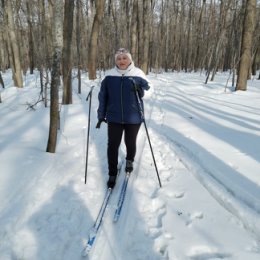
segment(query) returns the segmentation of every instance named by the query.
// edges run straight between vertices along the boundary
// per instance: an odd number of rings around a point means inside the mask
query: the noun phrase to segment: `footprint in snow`
[[[223,259],[231,257],[231,254],[226,253],[222,252],[220,252],[216,249],[212,248],[210,248],[207,246],[196,246],[198,247],[194,247],[191,249],[191,253],[189,254],[189,258],[193,260],[202,260],[219,259]]]
[[[203,213],[199,211],[197,212],[191,213],[193,214],[189,213],[185,214],[185,213],[181,211],[176,211],[177,215],[181,217],[184,221],[186,226],[191,226],[195,219],[196,220],[200,220],[204,218],[204,217]]]
[[[160,122],[160,119],[161,121],[164,117],[164,113],[161,111],[157,111],[159,112],[154,112],[153,117],[155,120]]]
[[[202,212],[198,211],[199,212],[195,212],[190,215],[190,217],[192,220],[197,219],[202,219],[204,217]]]
[[[171,171],[167,170],[163,170],[161,171],[160,172],[160,176],[162,181],[167,182],[169,182],[171,177],[172,177],[172,175]]]
[[[168,256],[168,252],[167,247],[168,249],[168,243],[166,238],[162,236],[160,236],[160,237],[156,239],[154,245],[156,253],[157,251],[163,258],[161,259],[169,259]]]
[[[172,195],[176,198],[179,199],[179,198],[183,198],[185,194],[186,193],[182,191],[180,192],[176,192]]]

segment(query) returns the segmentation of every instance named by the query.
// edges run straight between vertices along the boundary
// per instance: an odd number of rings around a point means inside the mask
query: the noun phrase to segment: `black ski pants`
[[[122,138],[123,132],[124,134],[124,140],[126,147],[126,160],[129,160],[134,161],[135,153],[136,155],[136,141],[138,132],[140,128],[141,124],[126,124],[108,123],[108,142],[107,153],[108,161],[109,175],[116,175],[117,173],[118,157],[119,148]]]

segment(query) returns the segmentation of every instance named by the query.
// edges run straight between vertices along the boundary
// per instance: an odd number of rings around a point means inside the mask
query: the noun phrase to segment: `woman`
[[[115,60],[116,66],[107,73],[101,84],[101,88],[99,93],[98,122],[96,128],[100,128],[102,122],[108,122],[108,145],[107,150],[109,177],[107,184],[108,188],[112,188],[115,186],[117,174],[118,156],[118,152],[123,133],[124,131],[124,139],[126,147],[126,161],[125,172],[132,172],[134,159],[136,152],[136,141],[138,132],[143,119],[142,119],[137,99],[136,90],[140,98],[142,108],[143,106],[142,98],[144,95],[144,91],[149,89],[148,81],[143,71],[134,66],[131,55],[126,49],[122,48],[115,53]]]

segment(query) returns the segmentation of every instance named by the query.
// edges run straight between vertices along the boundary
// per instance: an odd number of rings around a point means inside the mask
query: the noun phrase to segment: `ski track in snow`
[[[151,77],[156,87],[150,99],[145,100],[145,116],[157,165],[162,183],[160,189],[144,127],[141,128],[138,138],[138,149],[133,172],[131,176],[125,201],[119,221],[115,225],[112,221],[123,175],[122,171],[110,200],[98,238],[88,260],[199,260],[230,259],[245,260],[247,256],[245,252],[254,252],[257,256],[252,260],[256,260],[260,253],[260,246],[257,240],[245,249],[241,244],[240,258],[236,254],[239,247],[232,236],[238,227],[241,234],[246,234],[244,228],[245,224],[241,220],[237,210],[230,210],[227,199],[222,201],[218,198],[218,194],[212,190],[207,178],[199,179],[198,172],[202,170],[202,176],[206,171],[207,167],[185,147],[172,136],[170,131],[163,130],[167,122],[167,111],[163,110],[161,103],[167,101],[166,88],[170,83],[166,78]],[[80,252],[86,242],[88,232],[93,224],[104,196],[107,178],[105,149],[100,149],[106,142],[105,126],[95,132],[92,124],[91,133],[87,185],[82,185],[84,178],[82,170],[85,166],[87,107],[86,102],[75,94],[74,107],[78,106],[73,117],[68,107],[62,106],[61,134],[59,138],[59,154],[64,160],[56,161],[54,155],[50,165],[44,165],[39,169],[35,169],[35,179],[30,180],[24,179],[21,187],[27,194],[21,194],[23,190],[14,190],[4,203],[10,200],[15,204],[13,218],[9,208],[1,214],[1,218],[4,228],[0,230],[1,244],[1,260],[62,260],[81,259]],[[206,225],[218,225],[225,228],[231,244],[226,245],[215,239],[215,235],[219,237],[226,234],[220,229],[218,234],[213,234],[210,230],[204,230]],[[31,166],[37,158],[37,153],[25,159],[24,163]],[[71,133],[82,133],[82,140],[78,142],[78,136],[68,135],[73,127],[77,127]],[[91,121],[96,122],[96,108],[94,103]],[[208,214],[207,207],[218,216],[219,220]],[[192,244],[187,238],[191,236],[195,237]],[[124,147],[121,146],[121,157],[124,157]],[[222,206],[226,206],[234,215],[226,211]],[[97,90],[92,99],[97,100]],[[80,115],[83,105],[85,114]],[[187,112],[186,117],[193,117]],[[156,147],[163,147],[162,151]]]
[[[173,239],[173,234],[164,231],[162,222],[167,210],[164,198],[160,198],[160,190],[149,147],[144,127],[143,126],[138,137],[138,149],[135,164],[135,169],[130,179],[126,198],[119,222],[111,227],[111,221],[113,212],[118,195],[119,187],[117,186],[113,193],[110,203],[110,208],[107,213],[99,236],[96,244],[93,249],[93,255],[90,256],[91,260],[114,259],[112,260],[121,259],[130,260],[135,254],[135,260],[141,260],[145,259],[154,260],[168,260],[168,241]],[[171,148],[166,145],[164,151],[159,151],[153,147],[158,166],[160,170],[162,185],[168,182],[173,177],[173,166],[168,167],[165,163],[164,157],[168,155],[167,160],[174,161],[178,164],[181,162],[171,153]],[[155,111],[151,108],[147,110],[147,124],[153,113],[153,119],[163,123],[163,111]],[[162,142],[168,142],[162,136],[157,136],[151,132],[151,138],[155,145],[160,146]],[[182,196],[178,193],[173,193],[169,191],[169,198]],[[117,241],[121,241],[122,239],[127,246],[124,248],[119,247],[121,243],[117,246]],[[128,212],[133,212],[133,210],[137,212],[131,215],[135,217],[128,217]],[[111,239],[116,241],[115,245],[110,242]],[[151,248],[146,248],[148,244]],[[108,255],[113,255],[109,259]],[[118,183],[120,186],[120,178]]]
[[[174,191],[167,188],[167,184],[175,177],[174,172],[186,172],[187,170],[179,158],[172,152],[173,148],[169,143],[167,138],[157,134],[150,130],[152,142],[155,146],[153,146],[157,163],[160,170],[160,177],[163,185],[162,191],[157,185],[157,179],[156,174],[148,145],[143,143],[147,141],[146,133],[141,133],[142,143],[146,147],[138,153],[137,160],[142,165],[137,168],[134,173],[139,178],[134,181],[134,188],[135,192],[131,196],[131,202],[126,202],[124,206],[128,209],[136,207],[140,216],[133,219],[124,218],[125,225],[128,225],[129,233],[125,235],[129,238],[127,242],[132,253],[136,256],[136,260],[141,259],[162,260],[175,259],[174,251],[169,254],[169,242],[174,240],[174,234],[163,228],[163,220],[167,212],[167,203],[173,199],[182,199],[185,195],[186,191],[180,190]],[[190,259],[204,260],[202,259],[225,258],[229,255],[216,251],[210,253],[211,248],[201,246],[201,250],[190,248],[194,252],[190,254]],[[147,122],[152,118],[159,126],[163,124],[164,118],[164,113],[160,107],[155,109],[154,102],[163,102],[164,92],[159,90],[157,94],[157,100],[152,102]],[[187,214],[185,218],[185,224],[187,227],[192,225],[193,221],[199,220],[203,218],[203,212],[195,211]],[[115,257],[119,250],[114,250],[114,259],[122,259],[123,253],[121,257]],[[145,244],[150,244],[151,248],[143,247],[144,241],[146,241]],[[177,216],[181,216],[184,214],[180,211],[176,211]],[[156,146],[161,147],[165,147],[163,151],[156,149]],[[128,198],[131,191],[131,187],[128,191]],[[124,259],[128,259],[126,255],[124,253]],[[93,259],[106,259],[99,257]],[[135,234],[140,231],[143,234]],[[160,128],[155,130],[160,132]],[[147,169],[142,172],[142,168]],[[121,225],[118,229],[122,230]],[[138,142],[140,149],[140,143]],[[168,162],[171,162],[170,166]]]
[[[145,216],[145,218],[140,226],[145,224],[145,233],[153,242],[152,251],[148,250],[153,253],[145,259],[178,259],[178,253],[174,251],[173,246],[175,238],[174,233],[168,232],[166,227],[164,227],[163,222],[166,217],[168,208],[172,204],[170,200],[175,199],[180,200],[187,196],[188,190],[184,191],[178,187],[175,191],[167,189],[167,184],[183,174],[190,175],[192,186],[197,180],[193,178],[193,174],[199,179],[197,175],[192,172],[192,168],[187,167],[187,163],[173,153],[173,151],[176,151],[178,146],[177,142],[173,142],[167,135],[163,136],[158,133],[163,133],[160,128],[166,118],[164,112],[160,107],[160,105],[156,106],[155,102],[163,102],[165,94],[159,87],[156,94],[157,97],[151,105],[151,110],[149,120],[156,122],[156,128],[150,132],[154,144],[159,147],[164,147],[164,151],[159,151],[155,149],[155,156],[160,168],[160,172],[163,188],[163,192],[154,186],[157,180],[153,176],[153,184],[150,179],[145,182],[141,178],[151,178],[150,174],[155,173],[149,153],[149,148],[146,147],[142,152],[142,164],[145,169],[149,169],[145,162],[150,162],[150,171],[144,173],[139,168],[139,179],[136,183],[136,188],[142,195],[138,194],[138,208],[140,211],[140,215]],[[217,248],[213,242],[212,247],[202,244],[198,246],[190,246],[189,251],[186,256],[182,256],[182,259],[186,258],[198,260],[217,259],[228,259],[233,254]],[[189,212],[182,212],[181,210],[175,209],[177,216],[183,219],[186,227],[191,227],[195,223],[203,219],[206,214],[204,211],[194,209]],[[140,251],[140,260],[145,253],[141,245],[141,241],[137,241],[133,240],[130,247],[136,251],[136,256]],[[138,226],[138,220],[132,220],[133,226]],[[138,187],[138,182],[145,183],[145,186]],[[209,184],[204,186],[211,191]],[[227,201],[223,201],[222,205],[226,206]],[[213,197],[218,198],[217,194],[213,193]],[[196,183],[202,189],[201,185]],[[135,237],[130,234],[129,237]],[[193,173],[192,177],[189,173]],[[231,218],[234,222],[233,217]]]

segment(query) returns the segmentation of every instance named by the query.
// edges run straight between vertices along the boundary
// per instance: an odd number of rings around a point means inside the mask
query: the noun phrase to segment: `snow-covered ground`
[[[204,86],[205,75],[197,73],[165,73],[148,75],[154,87],[145,96],[145,110],[146,122],[162,184],[160,189],[144,126],[140,131],[134,172],[131,177],[122,214],[118,223],[114,224],[112,220],[124,172],[120,175],[104,218],[104,222],[95,245],[89,258],[99,260],[212,260],[216,259],[235,260],[260,260],[260,89],[260,81],[255,79],[249,80],[247,92],[232,92],[229,81],[225,90],[228,74],[218,74],[213,81]],[[28,110],[28,105],[37,102],[39,95],[39,75],[26,75],[24,89],[13,88],[10,70],[3,74],[6,88],[1,90],[0,123],[0,260],[71,260],[82,259],[81,250],[86,242],[88,233],[97,215],[105,194],[107,177],[106,146],[106,125],[103,123],[100,130],[95,129],[96,120],[97,98],[100,80],[91,83],[84,73],[82,77],[83,87],[83,94],[77,95],[77,80],[74,81],[73,105],[61,106],[61,124],[56,154],[45,153],[47,144],[49,121],[49,109],[38,103],[35,110]],[[89,103],[85,100],[92,84],[96,86],[93,91],[92,102],[87,184],[84,184],[88,113]],[[122,142],[121,151],[121,158],[123,158],[125,149]]]

